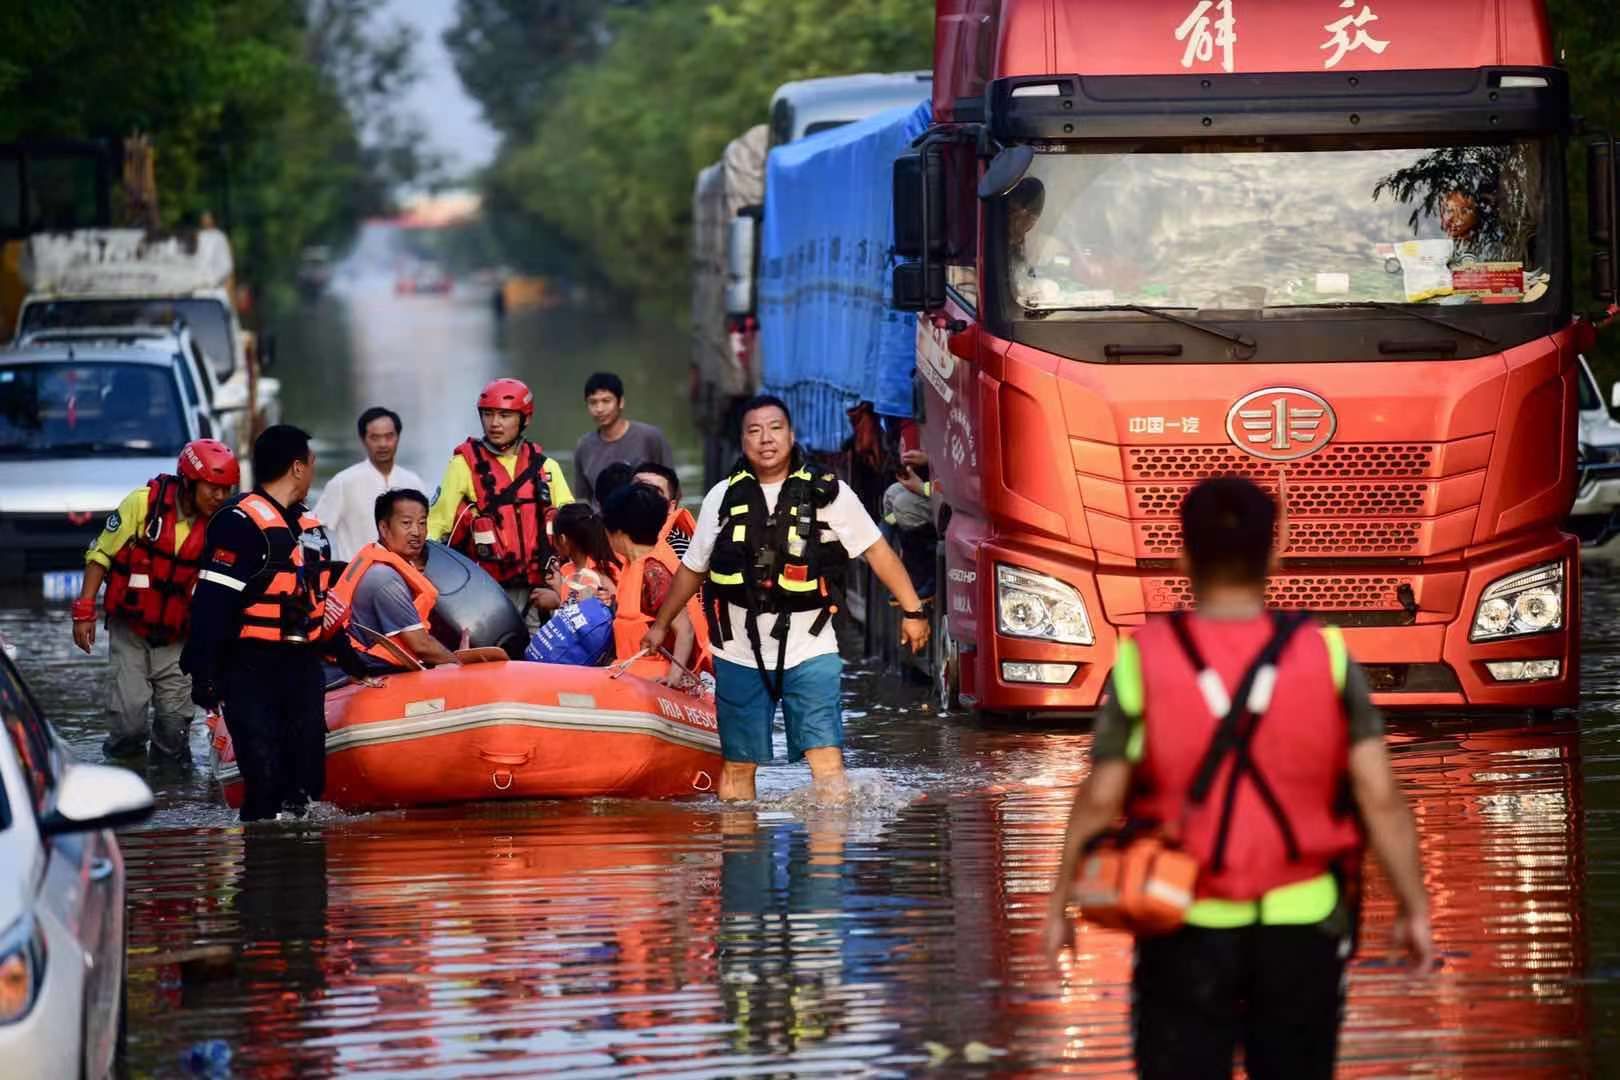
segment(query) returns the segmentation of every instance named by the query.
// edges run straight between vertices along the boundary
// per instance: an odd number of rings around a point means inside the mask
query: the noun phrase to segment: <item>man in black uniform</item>
[[[242,822],[305,814],[309,802],[321,798],[325,775],[322,653],[332,655],[347,674],[362,677],[365,669],[342,631],[341,611],[326,609],[326,588],[336,576],[325,531],[303,504],[314,477],[315,457],[307,433],[291,425],[275,425],[262,432],[253,447],[254,489],[227,502],[210,520],[203,564],[191,603],[192,630],[180,663],[193,681],[192,699],[207,710],[220,706],[236,752],[244,787]]]

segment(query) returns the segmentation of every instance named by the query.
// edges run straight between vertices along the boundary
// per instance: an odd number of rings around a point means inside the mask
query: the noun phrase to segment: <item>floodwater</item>
[[[325,815],[308,824],[239,829],[198,774],[152,772],[161,807],[150,825],[124,837],[130,904],[130,1064],[133,1075],[175,1075],[188,1046],[223,1039],[237,1076],[751,1076],[1128,1074],[1128,940],[1085,927],[1072,964],[1052,973],[1036,952],[1038,924],[1071,789],[1083,773],[1087,735],[1073,730],[984,729],[932,711],[922,690],[854,669],[844,684],[856,801],[836,811],[809,802],[802,768],[768,770],[758,805],[731,809],[710,801],[511,804],[360,816]],[[1577,722],[1530,727],[1403,719],[1391,725],[1395,764],[1418,812],[1443,969],[1415,979],[1388,952],[1389,891],[1372,880],[1340,1060],[1347,1076],[1597,1076],[1614,1069],[1620,968],[1620,565],[1595,559],[1587,564],[1585,702]],[[638,417],[666,423],[686,462],[696,465],[695,438],[677,424],[685,373],[685,341],[616,319],[551,313],[496,326],[476,299],[395,296],[375,275],[318,304],[301,326],[281,329],[287,416],[321,435],[330,468],[347,456],[353,414],[377,400],[405,414],[405,462],[430,476],[473,421],[471,397],[487,377],[516,371],[540,390],[540,436],[565,450],[584,427],[579,384],[599,364],[624,373]],[[21,647],[21,668],[81,756],[97,758],[100,663],[71,651],[65,612],[15,599],[0,612],[0,631]],[[372,233],[361,250],[385,265],[388,236]]]

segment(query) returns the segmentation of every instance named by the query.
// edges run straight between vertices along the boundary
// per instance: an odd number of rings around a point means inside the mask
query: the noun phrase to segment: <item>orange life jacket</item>
[[[680,561],[666,543],[662,541],[645,555],[630,562],[620,570],[617,586],[614,626],[615,654],[622,659],[639,652],[641,640],[654,619],[642,611],[642,589],[646,561],[656,558],[672,575],[678,572]],[[705,623],[701,606],[695,596],[687,604],[686,611],[695,631],[695,653],[686,665],[693,672],[713,670],[709,631]],[[670,663],[661,656],[655,655],[639,659],[629,667],[636,674],[649,679],[659,679],[669,672]]]
[[[334,605],[329,614],[326,602],[327,592],[342,565],[307,556],[303,534],[311,534],[330,551],[323,525],[307,510],[301,508],[299,520],[301,536],[292,538],[280,507],[261,493],[253,492],[241,497],[236,504],[265,535],[272,556],[260,574],[269,578],[262,592],[241,611],[241,638],[278,643],[312,643],[342,632],[348,611]],[[275,551],[283,545],[291,550],[287,556],[276,558]]]
[[[497,456],[480,439],[468,438],[455,451],[468,465],[474,491],[474,502],[470,512],[459,513],[450,537],[450,545],[472,558],[502,586],[525,585],[538,588],[545,585],[545,568],[550,555],[549,520],[552,503],[545,456],[539,446],[526,440],[520,440],[515,464],[516,476],[509,475]]]
[[[684,507],[677,507],[671,511],[664,524],[659,537],[660,543],[667,544],[672,531],[678,528],[689,538],[693,537],[696,532],[696,523],[692,514]]]
[[[1252,901],[1279,887],[1302,882],[1335,869],[1361,850],[1361,834],[1348,800],[1349,729],[1327,638],[1313,623],[1298,626],[1273,663],[1274,680],[1263,708],[1253,707],[1259,696],[1236,685],[1244,672],[1206,667],[1195,639],[1210,625],[1180,616],[1150,619],[1134,637],[1140,656],[1141,753],[1126,810],[1128,820],[1161,822],[1177,829],[1181,846],[1199,862],[1197,897]],[[1215,711],[1200,681],[1200,671],[1229,697],[1246,696],[1231,725]],[[1274,614],[1267,623],[1279,635],[1287,617]],[[1260,668],[1252,684],[1273,679]]]
[[[593,579],[602,587],[613,588],[616,584],[615,572],[610,572],[592,560],[583,570],[571,561],[563,563],[558,567],[557,574],[561,587],[559,593],[561,600],[565,603],[587,596],[595,596],[596,585],[592,584]]]
[[[184,637],[189,623],[189,602],[205,551],[207,518],[200,516],[194,521],[183,545],[176,551],[175,533],[180,514],[179,497],[182,481],[177,476],[161,474],[148,482],[147,515],[132,537],[113,558],[107,580],[105,611],[124,620],[136,633],[154,645],[168,645]]]
[[[412,603],[425,627],[428,623],[438,595],[436,586],[408,560],[388,550],[375,540],[361,548],[339,576],[326,600],[329,606],[334,604],[347,613],[350,636],[356,650],[389,664],[398,664],[398,657],[372,635],[356,629],[352,616],[354,596],[362,578],[372,566],[381,564],[392,568],[403,578],[412,595]],[[402,653],[421,661],[405,641],[399,638],[389,638]],[[379,627],[370,627],[370,631],[381,632]]]

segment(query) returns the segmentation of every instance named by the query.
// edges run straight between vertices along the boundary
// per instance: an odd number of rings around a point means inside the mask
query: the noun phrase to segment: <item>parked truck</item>
[[[942,533],[942,689],[947,699],[995,712],[1082,713],[1098,705],[1120,636],[1153,614],[1191,606],[1175,512],[1189,487],[1210,474],[1239,473],[1286,497],[1287,525],[1270,603],[1314,610],[1341,626],[1384,706],[1550,709],[1577,703],[1580,569],[1576,540],[1559,530],[1576,488],[1578,351],[1592,340],[1594,324],[1573,314],[1565,156],[1572,128],[1566,76],[1557,64],[1543,0],[1302,0],[1285,4],[1195,0],[937,0],[932,127],[894,169],[897,307],[918,312],[919,410]],[[1606,138],[1588,156],[1597,297],[1614,312],[1614,154]]]
[[[765,182],[766,154],[772,149],[851,123],[896,105],[913,103],[928,94],[930,72],[887,73],[869,73],[788,82],[777,88],[770,103],[768,124],[753,128],[728,144],[722,159],[699,173],[694,184],[693,207],[692,403],[699,429],[704,435],[705,484],[716,481],[738,456],[734,434],[736,406],[760,388],[762,367],[758,337],[759,323],[753,284],[758,252],[759,225],[769,206]]]

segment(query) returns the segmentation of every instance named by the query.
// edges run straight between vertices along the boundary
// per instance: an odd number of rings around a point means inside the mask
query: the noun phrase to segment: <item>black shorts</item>
[[[1332,1078],[1343,1013],[1345,964],[1351,949],[1340,920],[1306,926],[1258,926],[1221,930],[1187,927],[1167,936],[1138,941],[1133,986],[1133,1025],[1135,1060],[1142,1080],[1224,1078],[1232,1076],[1235,1051],[1242,1046],[1246,1071],[1251,1080]]]

